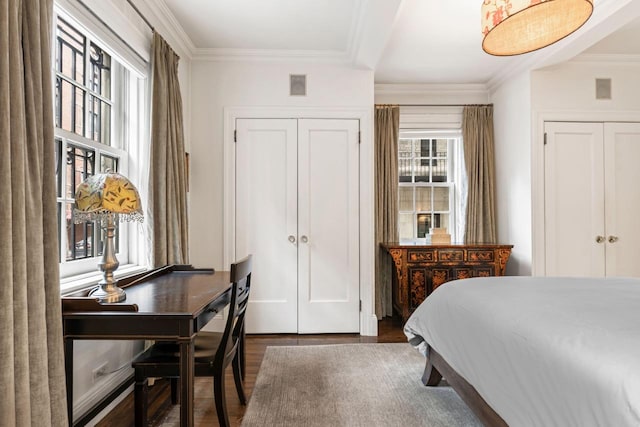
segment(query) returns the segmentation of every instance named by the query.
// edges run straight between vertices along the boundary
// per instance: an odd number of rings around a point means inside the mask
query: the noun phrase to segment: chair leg
[[[240,355],[240,365],[241,377],[244,382],[245,379],[246,366],[245,347],[245,342],[246,336],[244,326],[244,324],[243,324],[240,337],[239,344],[238,354]]]
[[[148,380],[149,379],[145,378],[140,380],[136,380],[134,388],[134,411],[135,427],[147,427],[147,404],[148,384]]]
[[[239,400],[242,405],[246,405],[247,401],[243,386],[242,375],[243,372],[241,368],[240,353],[237,353],[235,357],[232,362],[233,375],[236,388]]]
[[[227,411],[226,407],[225,386],[225,374],[223,369],[220,375],[214,376],[214,398],[219,424],[222,427],[229,427],[230,425]]]
[[[171,404],[175,405],[179,403],[179,378],[170,378],[171,400]]]

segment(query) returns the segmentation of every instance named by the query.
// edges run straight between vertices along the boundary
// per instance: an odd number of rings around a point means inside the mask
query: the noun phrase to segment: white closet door
[[[545,270],[546,276],[588,276],[601,277],[605,275],[605,241],[597,242],[597,236],[605,236],[604,223],[604,208],[603,125],[598,123],[545,122],[547,141],[545,148]]]
[[[640,168],[637,163],[640,158],[640,123],[606,123],[604,127],[605,155],[605,227],[607,240],[606,245],[606,276],[625,276],[640,277],[640,263],[637,258],[640,251],[640,223],[638,219],[638,212],[640,208]]]
[[[297,333],[297,243],[289,241],[289,235],[294,240],[297,235],[297,122],[293,119],[238,119],[236,125],[237,132],[235,178],[236,182],[236,259],[253,254],[252,287],[246,318],[246,332],[251,333]]]
[[[299,289],[298,322],[298,333],[359,332],[359,213],[358,205],[359,195],[359,147],[358,143],[359,121],[355,120],[299,119],[298,217],[299,249],[298,282]]]

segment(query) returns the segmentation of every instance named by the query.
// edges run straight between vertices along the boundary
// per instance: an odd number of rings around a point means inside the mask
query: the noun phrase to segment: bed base
[[[427,350],[427,358],[424,372],[422,377],[422,381],[425,386],[437,386],[444,375],[447,382],[458,394],[480,420],[484,425],[494,427],[508,427],[508,425],[487,403],[470,383],[469,383],[460,375],[445,361],[443,357],[428,345]]]

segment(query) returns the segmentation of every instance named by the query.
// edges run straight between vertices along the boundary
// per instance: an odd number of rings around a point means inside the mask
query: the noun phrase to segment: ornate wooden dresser
[[[422,245],[414,244],[383,243],[382,245],[390,255],[393,260],[394,268],[392,291],[393,306],[404,322],[423,301],[432,292],[440,285],[448,281],[465,278],[489,276],[503,276],[513,245],[477,244]]]

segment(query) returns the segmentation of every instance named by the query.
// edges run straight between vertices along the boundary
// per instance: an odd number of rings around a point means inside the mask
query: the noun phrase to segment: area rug
[[[424,427],[483,426],[450,386],[426,387],[421,384],[421,377],[424,367],[425,358],[407,343],[395,344],[354,344],[311,346],[267,347],[242,423],[242,427],[283,426],[299,427],[322,426],[420,426]]]

